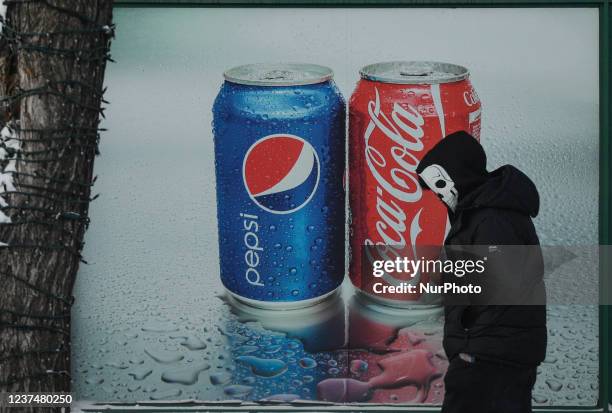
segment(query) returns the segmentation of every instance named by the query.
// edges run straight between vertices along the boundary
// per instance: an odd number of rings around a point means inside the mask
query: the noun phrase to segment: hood
[[[433,190],[448,207],[450,211],[464,210],[472,208],[484,208],[488,207],[514,210],[533,217],[537,216],[539,209],[539,196],[535,185],[526,175],[516,168],[510,165],[503,166],[492,172],[488,172],[486,168],[486,155],[479,141],[464,131],[458,131],[447,136],[426,153],[416,169],[422,188]]]
[[[539,211],[539,195],[535,185],[523,172],[511,165],[505,165],[490,173],[485,182],[480,186],[472,191],[460,200],[457,209],[485,208],[487,207],[514,210],[523,213],[532,217],[536,217]]]
[[[444,138],[428,151],[419,163],[416,169],[421,185],[424,189],[430,189],[422,177],[424,170],[432,165],[443,170],[442,174],[448,177],[458,192],[459,201],[471,191],[484,183],[488,177],[488,173],[486,169],[486,155],[479,141],[464,131],[459,131],[449,135]]]

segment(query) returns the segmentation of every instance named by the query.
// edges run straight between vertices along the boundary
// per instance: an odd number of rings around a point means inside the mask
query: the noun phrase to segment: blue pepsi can
[[[312,305],[333,294],[343,281],[345,269],[345,102],[334,82],[330,68],[309,64],[261,64],[240,66],[224,72],[225,81],[214,103],[213,119],[221,281],[231,295],[248,304],[265,308],[287,309]]]

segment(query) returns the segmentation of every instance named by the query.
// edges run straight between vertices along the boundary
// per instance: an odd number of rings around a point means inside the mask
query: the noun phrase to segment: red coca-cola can
[[[419,160],[439,141],[453,132],[464,130],[479,139],[481,122],[481,107],[480,100],[469,79],[469,71],[464,67],[453,64],[434,62],[386,62],[365,66],[360,72],[361,78],[349,102],[349,136],[350,244],[351,248],[350,277],[358,292],[380,303],[401,307],[427,303],[430,299],[419,285],[427,285],[429,274],[417,272],[413,273],[386,272],[381,276],[372,276],[373,261],[382,259],[391,260],[407,256],[411,259],[432,259],[436,252],[435,247],[443,244],[449,225],[446,208],[431,191],[421,189],[416,171]]]

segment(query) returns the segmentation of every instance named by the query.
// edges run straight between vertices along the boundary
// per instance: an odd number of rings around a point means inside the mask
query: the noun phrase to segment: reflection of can
[[[248,392],[243,398],[251,400],[282,401],[287,402],[299,399],[312,399],[316,397],[316,384],[330,377],[346,374],[346,346],[346,334],[345,305],[339,295],[335,295],[330,299],[308,307],[284,311],[277,311],[252,307],[230,297],[229,302],[233,316],[226,321],[223,330],[228,339],[233,361],[235,365],[231,375],[231,382],[225,383],[230,393],[235,389],[244,389],[248,386]]]
[[[239,321],[243,323],[253,322],[258,323],[265,329],[285,334],[291,338],[300,340],[307,352],[312,353],[324,351],[334,351],[345,347],[346,340],[344,303],[339,295],[335,295],[332,299],[324,301],[310,307],[278,312],[245,305],[239,301],[230,298],[230,303],[232,307],[232,313],[236,315]]]
[[[443,397],[443,377],[448,365],[442,346],[442,307],[429,308],[403,309],[378,305],[368,300],[363,301],[356,296],[350,300],[348,307],[349,315],[348,365],[349,371],[346,379],[329,379],[319,383],[317,391],[320,399],[329,401],[383,403],[416,403],[439,404]]]
[[[213,110],[221,280],[228,291],[236,297],[255,306],[284,309],[309,305],[331,294],[342,283],[344,272],[345,212],[343,178],[345,167],[345,103],[332,78],[332,71],[325,67],[307,64],[242,65],[224,72],[225,81],[216,99]]]
[[[398,257],[420,258],[416,250],[418,246],[434,246],[443,244],[447,227],[447,210],[431,191],[422,191],[415,171],[418,163],[425,153],[444,137],[456,131],[464,130],[479,139],[481,105],[478,97],[469,80],[469,73],[466,68],[452,64],[429,62],[390,62],[368,65],[361,70],[361,78],[350,100],[349,139],[351,234],[351,253],[350,276],[353,283],[361,292],[388,305],[404,306],[420,302],[421,291],[397,293],[383,292],[374,284],[393,285],[404,283],[415,284],[428,282],[423,274],[386,274],[381,278],[372,277],[371,267],[373,246],[379,246],[378,255],[384,260]]]

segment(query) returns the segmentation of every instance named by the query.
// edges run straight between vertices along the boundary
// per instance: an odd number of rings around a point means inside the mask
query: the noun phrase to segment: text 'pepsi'
[[[308,64],[263,64],[239,66],[224,72],[225,81],[214,103],[213,119],[221,281],[232,296],[249,304],[261,307],[285,309],[307,306],[323,299],[337,290],[344,278],[345,249],[345,102],[332,79],[333,75],[329,68]]]

